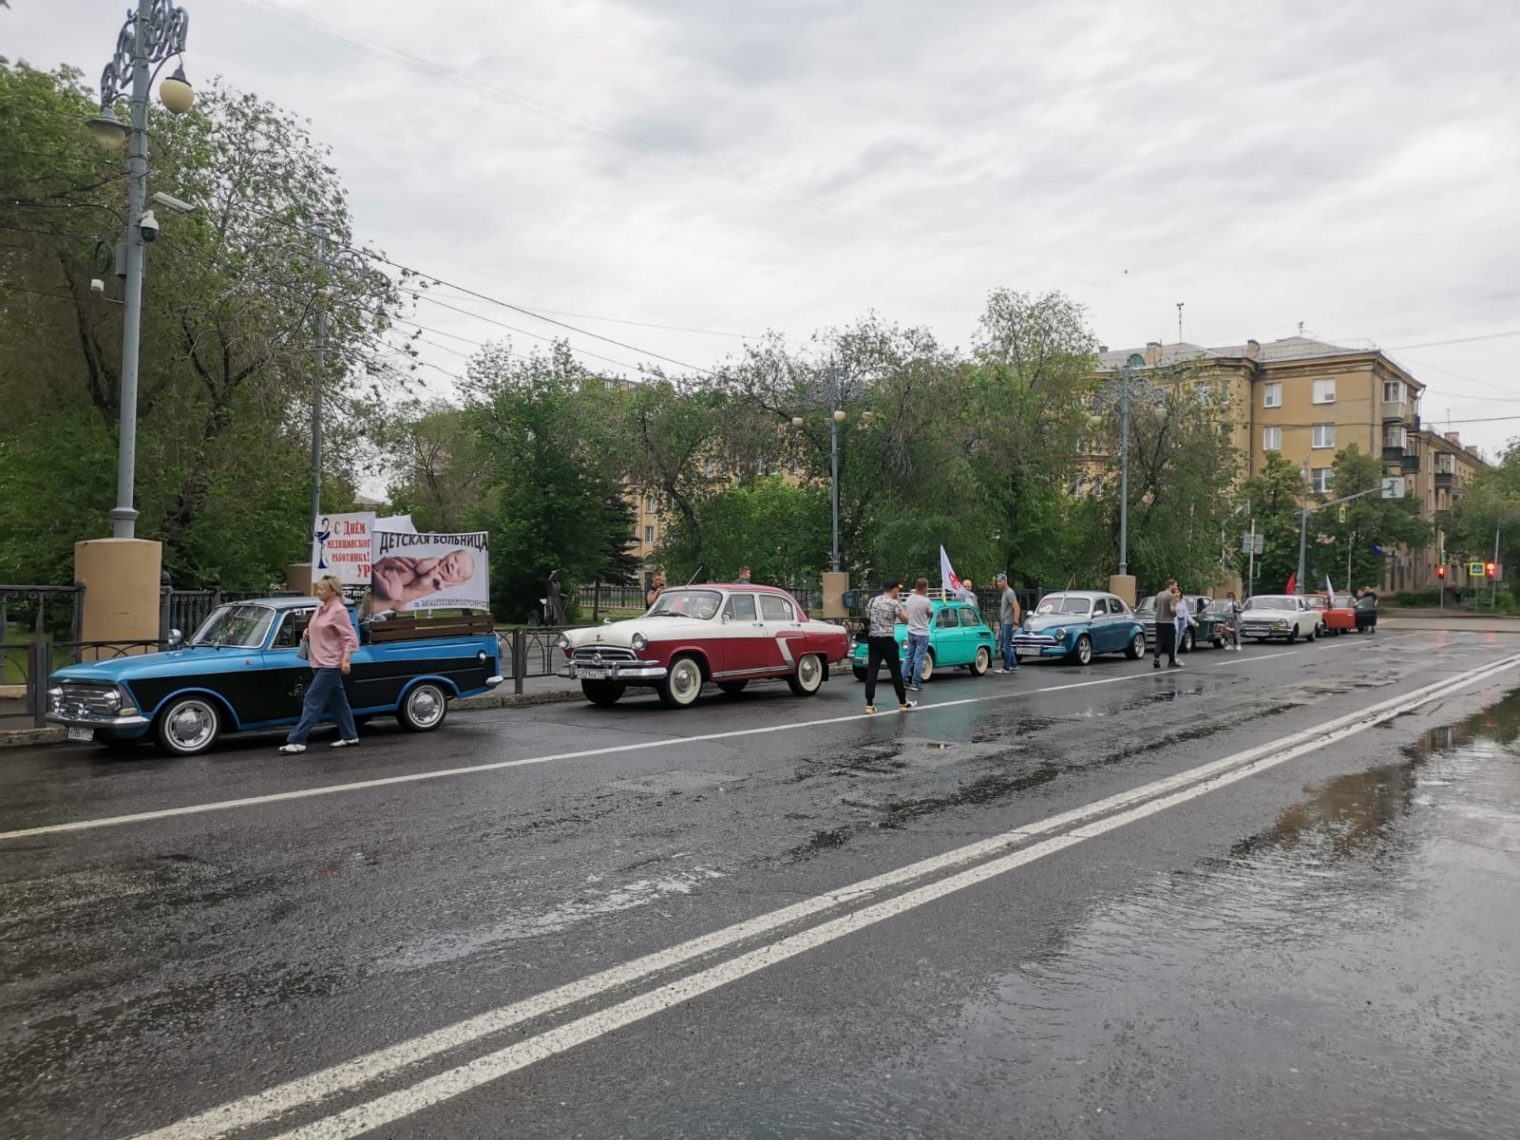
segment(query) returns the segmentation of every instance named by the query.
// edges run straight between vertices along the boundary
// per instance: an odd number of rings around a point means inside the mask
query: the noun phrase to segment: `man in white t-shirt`
[[[914,590],[909,596],[906,603],[908,646],[905,668],[908,688],[914,691],[921,690],[921,668],[928,651],[930,628],[933,617],[933,602],[928,596],[928,579],[921,577],[916,580]]]

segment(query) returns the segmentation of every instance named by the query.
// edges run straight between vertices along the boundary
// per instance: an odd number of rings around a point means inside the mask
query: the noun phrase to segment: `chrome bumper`
[[[111,716],[92,714],[63,714],[47,713],[46,721],[73,727],[120,729],[145,728],[150,724],[149,718],[140,715],[124,716]]]
[[[584,665],[570,662],[560,676],[575,680],[601,680],[619,682],[638,682],[663,680],[668,674],[667,668],[654,662],[629,661],[607,662],[601,666]]]

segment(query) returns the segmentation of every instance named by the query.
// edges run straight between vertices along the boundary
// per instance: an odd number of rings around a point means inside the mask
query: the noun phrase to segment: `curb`
[[[64,740],[66,731],[62,726],[49,726],[41,728],[31,727],[20,729],[0,729],[0,749],[26,747],[48,744],[59,743]]]

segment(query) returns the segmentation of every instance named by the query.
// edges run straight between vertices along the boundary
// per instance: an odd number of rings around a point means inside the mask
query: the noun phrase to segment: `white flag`
[[[948,593],[961,591],[961,583],[954,571],[945,548],[941,544],[940,549],[940,556],[942,583],[942,589]]]

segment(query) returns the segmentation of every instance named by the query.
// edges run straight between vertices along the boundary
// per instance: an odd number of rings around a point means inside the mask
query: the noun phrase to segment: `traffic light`
[[[1338,522],[1343,525],[1347,522],[1348,514],[1346,505],[1341,505],[1338,509]]]
[[[1447,573],[1447,569],[1445,565],[1439,565],[1436,569],[1436,574],[1438,579],[1443,580],[1446,578]]]
[[[1497,569],[1496,562],[1490,561],[1485,564],[1486,577],[1491,579],[1496,577]]]

